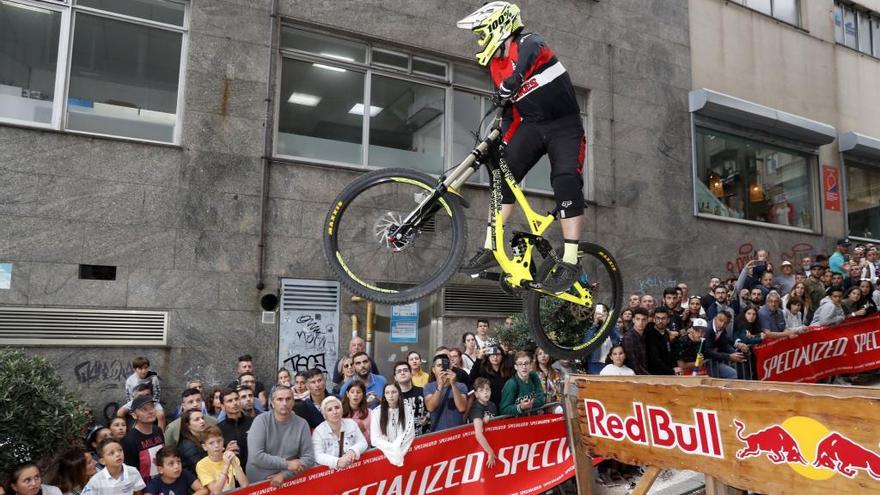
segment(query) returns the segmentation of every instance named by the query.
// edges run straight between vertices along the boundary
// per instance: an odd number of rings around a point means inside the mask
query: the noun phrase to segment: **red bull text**
[[[674,421],[670,412],[665,408],[633,402],[633,415],[623,418],[619,415],[607,412],[602,402],[590,399],[584,399],[587,423],[589,435],[620,442],[626,441],[645,446],[679,450],[687,454],[712,457],[723,459],[724,455],[717,412],[712,410],[693,409],[693,424],[681,423]]]

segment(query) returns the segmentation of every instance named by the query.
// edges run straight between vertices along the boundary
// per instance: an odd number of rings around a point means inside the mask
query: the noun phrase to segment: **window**
[[[880,239],[880,167],[854,162],[847,158],[845,164],[847,191],[846,201],[847,205],[849,229],[850,235],[870,239]]]
[[[0,5],[0,122],[19,124],[85,133],[167,143],[180,143],[179,117],[182,55],[188,4],[177,0],[77,0],[70,6],[39,0],[1,0]]]
[[[799,0],[730,0],[748,8],[788,23],[799,26],[800,25],[799,6]]]
[[[861,9],[852,4],[839,1],[835,1],[834,13],[835,33],[835,41],[866,54],[880,58],[880,13]]]
[[[492,89],[488,72],[474,64],[451,62],[413,53],[399,47],[375,46],[371,42],[342,38],[287,25],[282,28],[282,64],[275,155],[316,162],[368,168],[385,167],[406,167],[433,174],[440,174],[463,160],[475,145],[474,131],[490,107],[488,99]],[[522,182],[526,189],[550,191],[549,162],[545,157]],[[488,174],[483,169],[468,180],[474,184],[488,184]],[[582,97],[582,109],[587,108]]]
[[[815,219],[815,189],[817,169],[816,155],[771,145],[704,127],[696,127],[696,155],[698,180],[695,181],[697,209],[699,214],[722,218],[746,220],[813,231],[817,230]]]

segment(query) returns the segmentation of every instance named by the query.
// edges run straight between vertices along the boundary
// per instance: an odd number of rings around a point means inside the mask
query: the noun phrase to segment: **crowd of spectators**
[[[602,370],[602,374],[673,375],[705,373],[713,377],[732,379],[756,379],[753,347],[766,339],[790,338],[800,335],[810,327],[823,327],[838,324],[846,319],[873,314],[880,303],[880,292],[876,285],[880,272],[877,245],[856,246],[851,254],[849,239],[839,239],[834,255],[806,257],[794,263],[785,259],[778,268],[774,267],[766,250],[757,250],[755,259],[747,262],[737,277],[709,278],[706,294],[692,296],[686,283],[664,288],[659,306],[651,295],[631,294],[604,351],[619,343],[622,347],[624,365]],[[606,352],[596,352],[589,370],[596,373],[605,363],[595,361],[595,356],[605,356]],[[697,354],[704,359],[705,367],[697,367]]]
[[[176,410],[164,410],[159,379],[145,356],[132,360],[132,375],[125,381],[126,402],[110,424],[90,427],[81,445],[61,454],[46,473],[50,484],[42,484],[39,466],[27,461],[8,473],[4,492],[19,494],[217,494],[268,479],[273,487],[315,465],[344,470],[371,447],[380,450],[392,465],[402,466],[414,437],[472,423],[475,440],[485,452],[488,467],[495,464],[495,451],[483,433],[485,423],[497,417],[541,413],[561,400],[562,376],[577,369],[601,375],[681,375],[703,373],[722,378],[755,379],[752,347],[765,339],[796,337],[812,325],[824,326],[876,312],[880,296],[876,286],[880,271],[876,246],[858,246],[849,254],[850,242],[841,238],[832,257],[819,256],[773,266],[767,250],[759,250],[735,278],[709,277],[705,295],[692,295],[684,282],[663,290],[658,302],[651,294],[630,294],[608,340],[581,364],[557,359],[540,347],[532,353],[506,348],[492,336],[489,321],[482,319],[452,347],[438,347],[429,360],[414,350],[382,373],[358,336],[352,339],[347,353],[329,370],[278,370],[270,387],[257,380],[251,355],[238,357],[232,382],[208,392],[197,378],[187,382]]]

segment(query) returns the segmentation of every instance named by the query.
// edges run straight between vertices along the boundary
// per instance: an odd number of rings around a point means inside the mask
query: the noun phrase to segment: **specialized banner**
[[[798,337],[768,340],[754,347],[758,376],[760,380],[775,381],[812,383],[832,375],[856,373],[880,368],[880,315],[852,319],[838,325],[829,327],[815,327]]]
[[[880,390],[871,388],[716,379],[695,377],[612,377],[589,375],[570,377],[567,398],[577,405],[579,438],[591,454],[613,458],[625,463],[668,469],[688,469],[702,472],[727,485],[754,492],[781,495],[863,495],[880,493],[880,406]]]
[[[389,463],[380,451],[371,449],[347,469],[331,470],[325,467],[314,468],[286,481],[282,487],[275,489],[263,482],[235,491],[234,495],[291,495],[296,494],[325,495],[425,495],[435,493],[447,495],[526,495],[542,493],[574,476],[574,465],[569,448],[563,415],[558,413],[501,420],[487,424],[484,432],[496,455],[494,467],[486,467],[487,456],[474,437],[474,430],[471,425],[417,438],[406,456],[404,466],[396,467]]]

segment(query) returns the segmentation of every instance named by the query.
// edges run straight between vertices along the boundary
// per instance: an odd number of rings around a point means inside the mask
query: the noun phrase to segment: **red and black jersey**
[[[534,33],[517,33],[514,37],[508,52],[503,57],[491,59],[490,68],[491,77],[496,88],[508,91],[512,94],[512,108],[505,114],[503,128],[505,132],[505,142],[511,137],[519,121],[536,122],[551,120],[580,112],[575,93],[569,74],[540,36]]]

